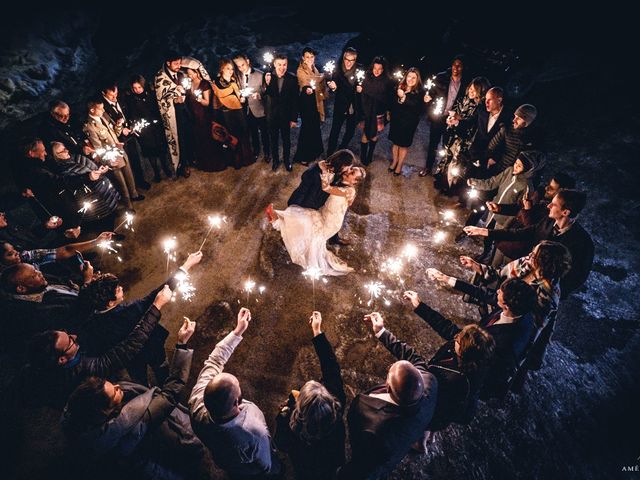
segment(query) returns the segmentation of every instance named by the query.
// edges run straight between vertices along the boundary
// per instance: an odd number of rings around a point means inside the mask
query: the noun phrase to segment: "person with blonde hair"
[[[337,470],[345,461],[345,426],[342,418],[346,401],[346,396],[339,365],[332,347],[322,330],[322,317],[320,312],[314,311],[309,320],[314,336],[312,341],[319,360],[322,373],[322,381],[308,380],[299,391],[293,390],[289,396],[287,403],[283,405],[276,419],[276,429],[274,440],[278,449],[289,454],[297,477],[311,480],[332,478]]]

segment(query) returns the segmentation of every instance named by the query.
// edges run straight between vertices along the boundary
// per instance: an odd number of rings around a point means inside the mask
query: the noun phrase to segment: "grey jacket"
[[[245,75],[241,73],[239,75],[239,85],[241,89],[248,87],[252,88],[254,93],[258,94],[255,99],[253,95],[247,96],[248,104],[248,109],[254,117],[261,118],[265,116],[264,95],[265,86],[263,82],[263,72],[252,67],[249,76],[249,82],[245,83]]]
[[[104,461],[134,467],[144,478],[187,478],[189,466],[185,465],[187,457],[191,463],[203,454],[205,448],[193,432],[186,409],[178,404],[179,399],[188,379],[193,354],[193,350],[177,348],[174,353],[170,375],[162,387],[149,388],[130,382],[119,382],[120,387],[124,390],[125,399],[130,398],[117,414],[113,415],[100,425],[84,427],[75,424],[66,407],[61,420],[62,427],[76,453],[83,453],[79,457],[89,465]],[[179,462],[171,463],[172,458]]]

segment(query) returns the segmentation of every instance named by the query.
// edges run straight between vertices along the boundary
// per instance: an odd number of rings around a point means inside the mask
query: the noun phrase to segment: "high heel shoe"
[[[393,172],[395,169],[391,167],[387,167],[389,168],[387,169],[389,173]]]

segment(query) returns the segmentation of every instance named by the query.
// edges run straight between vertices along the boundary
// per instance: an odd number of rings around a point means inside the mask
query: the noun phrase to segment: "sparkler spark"
[[[401,258],[389,258],[383,262],[381,267],[381,271],[390,273],[398,276],[401,272],[403,267],[403,263]]]
[[[164,252],[167,256],[166,272],[168,273],[170,261],[176,261],[176,255],[175,248],[177,244],[176,238],[174,235],[173,237],[163,240],[163,248]]]
[[[241,97],[247,98],[254,93],[254,88],[252,87],[246,87],[240,90]]]
[[[365,77],[365,71],[360,69],[357,69],[355,75],[356,80],[359,85],[362,85],[362,83]]]
[[[108,252],[109,254],[114,253],[118,253],[118,251],[114,248],[113,247],[114,241],[112,240],[102,240],[104,241],[100,241],[97,245],[97,247],[103,250]]]
[[[443,231],[436,231],[433,237],[434,242],[437,243],[441,243],[445,240],[446,236],[446,233]]]
[[[393,77],[400,82],[401,82],[404,77],[404,73],[402,70],[398,70],[393,73]]]
[[[436,99],[434,108],[433,109],[433,114],[435,115],[439,115],[443,113],[444,107],[444,97],[440,97]]]
[[[190,90],[192,87],[192,82],[191,78],[187,77],[184,77],[181,82],[181,84],[185,90]]]
[[[146,120],[147,119],[142,118],[133,122],[132,130],[135,134],[139,134],[145,128],[151,124]]]
[[[334,73],[335,69],[335,61],[331,60],[331,61],[326,62],[324,66],[323,67],[323,71],[332,75]]]
[[[119,148],[115,146],[108,146],[105,148],[99,148],[95,150],[94,157],[97,156],[103,162],[107,162],[113,166],[117,161],[119,157],[123,156],[123,152]]]
[[[435,78],[435,76],[432,76],[432,77],[428,79],[424,86],[425,90],[425,93],[428,94],[435,84],[434,82]]]
[[[312,90],[315,90],[316,88],[316,81],[314,80],[310,80],[310,86]]]
[[[479,195],[479,192],[473,187],[471,187],[467,192],[470,199],[477,199]]]
[[[446,211],[442,212],[443,218],[445,221],[449,221],[454,219],[455,218],[455,214],[453,210],[444,210]]]
[[[223,223],[226,223],[226,216],[221,216],[217,214],[215,215],[210,215],[206,218],[210,226],[198,250],[201,251],[205,243],[213,228],[221,229]]]
[[[271,65],[274,59],[274,57],[273,53],[269,52],[265,52],[263,56],[264,67],[266,68],[267,66]]]
[[[125,229],[130,229],[133,231],[132,225],[134,218],[134,214],[130,213],[131,212],[126,212],[125,214],[125,218],[119,225],[115,227],[114,232],[116,232],[120,227],[124,225]]]
[[[418,251],[414,244],[407,244],[404,248],[401,255],[409,260],[411,260],[417,255]]]
[[[85,213],[92,208],[93,204],[93,203],[97,202],[97,199],[95,199],[89,202],[90,201],[87,201],[83,202],[83,206],[77,212],[82,213],[83,217]]]
[[[190,301],[195,295],[196,288],[193,285],[189,280],[189,275],[183,271],[179,271],[174,277],[177,281],[176,288],[172,297],[172,301],[176,301],[175,300],[177,293],[181,294],[183,300]]]
[[[442,157],[446,156],[446,149],[443,148],[439,150],[438,153],[439,156]]]
[[[303,270],[302,275],[312,279],[312,295],[313,311],[316,311],[315,304],[316,306],[315,299],[315,281],[321,278],[322,272],[320,268],[316,267],[311,267],[307,268],[304,272]]]
[[[460,168],[458,167],[452,167],[450,170],[451,175],[454,177],[456,177],[460,175]]]

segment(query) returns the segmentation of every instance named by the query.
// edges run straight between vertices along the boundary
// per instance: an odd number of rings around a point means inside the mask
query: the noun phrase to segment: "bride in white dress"
[[[366,171],[361,167],[351,166],[343,175],[339,186],[331,186],[335,174],[326,170],[320,161],[322,190],[330,194],[324,205],[318,210],[292,205],[284,210],[273,210],[268,212],[270,220],[274,228],[280,231],[283,241],[292,261],[306,269],[315,267],[319,269],[322,275],[333,276],[344,275],[353,271],[346,263],[326,248],[326,242],[341,229],[346,211],[353,202],[356,195],[355,186],[366,177]]]

